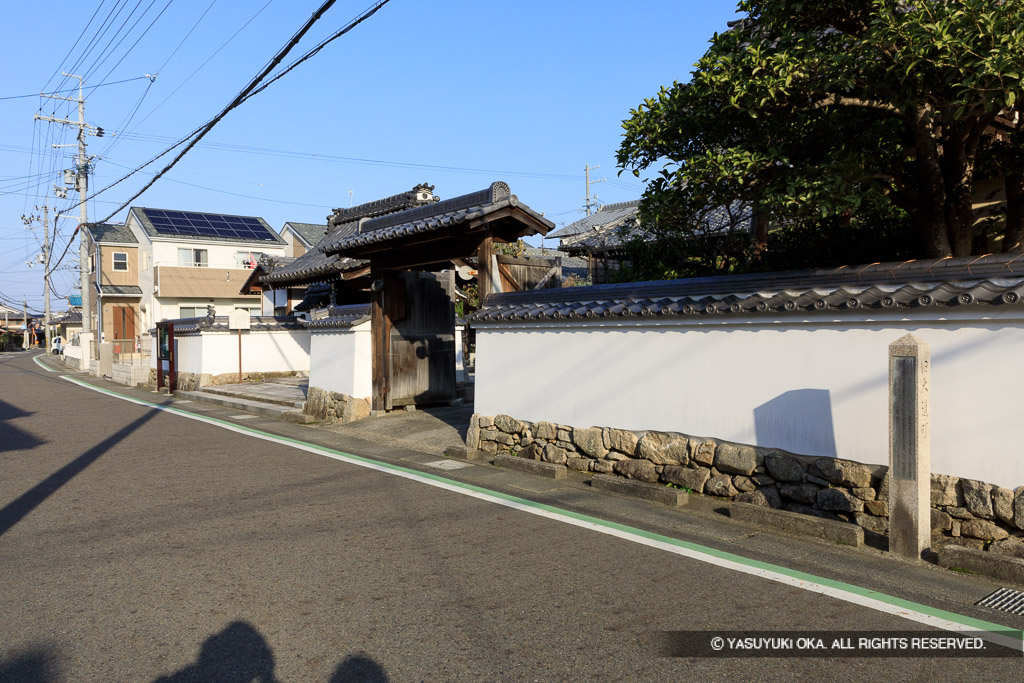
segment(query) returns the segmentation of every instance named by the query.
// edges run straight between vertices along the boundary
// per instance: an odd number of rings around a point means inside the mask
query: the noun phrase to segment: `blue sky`
[[[637,0],[633,2],[481,2],[392,0],[375,15],[227,116],[168,174],[131,205],[260,216],[278,231],[286,221],[321,223],[332,209],[381,198],[429,181],[444,199],[505,180],[522,202],[562,225],[579,218],[585,192],[584,165],[601,166],[591,177],[608,179],[592,187],[602,204],[636,199],[644,186],[630,175],[616,176],[615,154],[628,111],[674,80],[685,81],[713,35],[735,17],[735,1]],[[37,97],[78,83],[60,76],[61,69],[86,77],[86,121],[106,129],[105,138],[88,137],[90,155],[97,155],[90,191],[102,189],[220,112],[321,4],[322,0],[119,0],[5,2],[0,55],[0,301],[28,301],[30,309],[42,310],[42,270],[24,265],[40,252],[42,229],[26,230],[20,217],[45,203],[78,217],[71,199],[55,198],[52,188],[61,169],[69,167],[74,148],[54,149],[51,145],[75,143],[74,129],[32,120],[35,113],[78,119],[74,104]],[[285,64],[339,29],[372,3],[338,1],[291,53]],[[105,218],[152,177],[141,172],[88,203],[89,219]],[[58,295],[73,294],[75,245],[53,278]],[[64,250],[78,218],[64,218],[59,225],[54,258]],[[54,310],[64,310],[67,302],[53,298]],[[162,167],[160,161],[144,171],[152,174]],[[122,223],[126,208],[110,220]]]

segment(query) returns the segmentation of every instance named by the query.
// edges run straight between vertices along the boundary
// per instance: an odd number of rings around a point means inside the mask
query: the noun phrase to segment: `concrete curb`
[[[1002,555],[967,547],[951,545],[947,545],[938,549],[938,565],[951,569],[965,570],[1018,584],[1024,586],[1024,559]]]
[[[494,465],[501,467],[554,479],[565,479],[568,475],[568,471],[566,467],[562,465],[533,460],[514,456],[499,454],[494,456]]]
[[[591,479],[591,484],[593,488],[647,500],[675,507],[685,505],[689,502],[689,495],[682,490],[635,480],[627,479],[610,475],[598,474]]]
[[[484,451],[474,449],[464,446],[448,446],[444,451],[445,456],[450,457],[476,461],[479,460],[486,460],[489,454]]]
[[[863,529],[856,525],[802,514],[743,503],[733,503],[729,506],[730,516],[734,519],[773,529],[819,538],[858,547],[862,546],[864,542]]]
[[[179,391],[174,391],[174,397],[182,399],[192,400],[247,412],[264,416],[302,424],[308,424],[316,422],[316,418],[289,407],[265,402],[239,398],[234,398],[220,394],[210,394],[199,391]]]

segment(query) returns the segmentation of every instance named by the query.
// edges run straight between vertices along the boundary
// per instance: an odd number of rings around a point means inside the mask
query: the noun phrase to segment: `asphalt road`
[[[1020,680],[1021,658],[759,658],[662,656],[662,631],[918,631],[946,634],[880,611],[472,497],[93,392],[45,371],[26,353],[0,355],[0,681],[203,681],[678,680],[909,679]],[[723,520],[603,497],[579,487],[557,492],[544,482],[475,464],[449,473],[468,482],[693,540],[846,580],[878,581],[881,589],[1020,629],[1024,619],[970,607],[993,583],[934,569],[909,568],[856,550],[756,534]],[[432,456],[295,425],[266,426],[267,430],[448,477],[427,464]]]

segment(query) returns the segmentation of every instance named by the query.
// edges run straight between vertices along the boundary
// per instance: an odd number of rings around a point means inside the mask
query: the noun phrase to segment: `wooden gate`
[[[454,284],[454,273],[450,271],[446,274],[409,271],[387,273],[383,281],[387,340],[387,347],[384,355],[387,359],[386,407],[448,402],[455,398],[456,383],[455,362],[455,316],[452,295]]]

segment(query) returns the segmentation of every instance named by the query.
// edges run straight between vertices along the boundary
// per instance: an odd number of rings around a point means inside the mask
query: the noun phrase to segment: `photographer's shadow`
[[[277,683],[274,673],[275,662],[272,650],[259,632],[250,624],[237,620],[204,642],[195,663],[173,674],[156,679],[155,683],[194,683],[216,681],[224,683]]]

